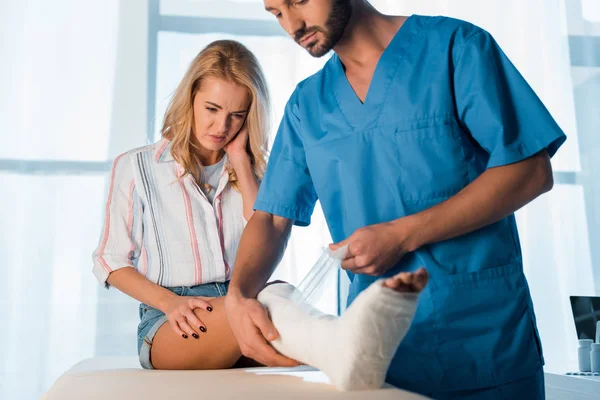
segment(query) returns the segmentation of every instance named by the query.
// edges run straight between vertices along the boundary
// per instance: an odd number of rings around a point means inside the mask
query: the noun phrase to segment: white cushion
[[[161,400],[173,398],[188,399],[242,399],[246,400],[281,399],[289,400],[300,399],[375,399],[417,400],[425,398],[390,386],[374,391],[340,392],[333,387],[323,373],[311,367],[303,366],[292,368],[258,368],[200,371],[174,371],[144,370],[140,368],[137,358],[104,357],[88,359],[77,364],[62,375],[42,398],[42,400],[94,399],[119,400],[141,399],[146,400]]]

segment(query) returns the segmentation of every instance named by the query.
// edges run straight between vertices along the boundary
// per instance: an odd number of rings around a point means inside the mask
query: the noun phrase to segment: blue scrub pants
[[[473,390],[449,392],[426,394],[426,396],[436,400],[529,400],[545,400],[545,383],[543,370],[540,369],[535,375],[501,385],[497,386]]]

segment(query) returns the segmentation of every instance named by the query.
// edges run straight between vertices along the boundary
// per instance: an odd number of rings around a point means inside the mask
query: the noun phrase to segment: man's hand
[[[340,266],[344,269],[357,274],[362,274],[380,276],[398,263],[407,252],[413,251],[415,247],[412,243],[412,234],[417,226],[411,218],[401,218],[394,221],[367,226],[357,230],[349,237],[341,242],[329,245],[333,251],[348,244],[348,251]]]
[[[273,366],[292,367],[300,364],[296,361],[285,357],[278,353],[268,342],[278,338],[279,334],[270,320],[267,312],[260,302],[254,299],[245,298],[240,295],[230,293],[226,296],[225,303],[227,317],[233,333],[237,340],[241,351],[244,356],[251,358],[260,363],[267,366]]]

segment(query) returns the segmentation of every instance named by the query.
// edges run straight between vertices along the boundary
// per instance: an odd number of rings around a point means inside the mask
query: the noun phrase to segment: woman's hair
[[[241,43],[231,40],[219,40],[210,44],[196,56],[177,88],[168,106],[161,131],[163,137],[172,141],[171,151],[174,159],[181,165],[184,171],[182,175],[191,174],[199,185],[202,185],[202,169],[198,150],[200,145],[194,135],[194,121],[193,100],[205,78],[215,78],[227,80],[246,88],[250,96],[250,103],[246,121],[248,136],[247,151],[250,157],[252,168],[257,179],[262,179],[266,168],[267,146],[267,135],[269,131],[270,113],[270,104],[268,91],[264,75],[256,57]],[[234,168],[228,168],[230,181],[235,189],[239,191],[239,186]]]

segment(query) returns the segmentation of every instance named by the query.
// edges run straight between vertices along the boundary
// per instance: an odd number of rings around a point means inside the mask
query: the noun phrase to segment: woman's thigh
[[[185,339],[174,332],[168,322],[164,323],[157,331],[152,341],[151,354],[151,362],[154,369],[216,369],[231,368],[240,359],[241,355],[237,342],[229,326],[226,316],[223,297],[209,299],[213,309],[212,313],[202,309],[194,309],[196,316],[206,325],[206,332],[199,332],[199,339],[189,337]]]

